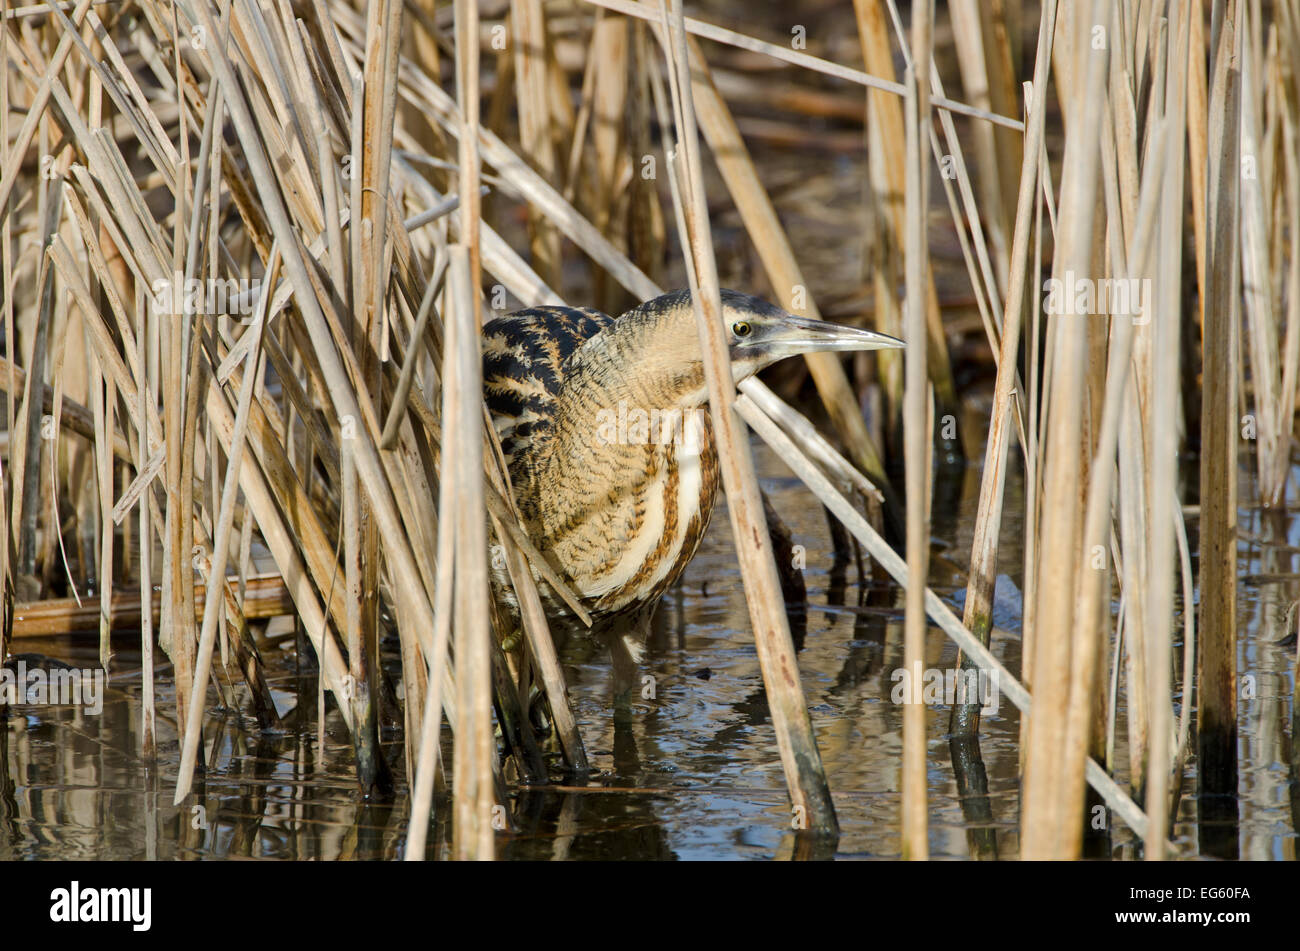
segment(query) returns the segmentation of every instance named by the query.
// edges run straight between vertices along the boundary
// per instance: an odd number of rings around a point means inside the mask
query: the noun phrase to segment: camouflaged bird
[[[484,393],[506,460],[514,496],[530,539],[575,591],[592,616],[594,633],[609,635],[615,664],[616,693],[621,694],[631,685],[655,608],[697,551],[713,511],[719,479],[718,460],[709,419],[702,354],[690,291],[680,290],[656,298],[614,318],[593,309],[548,306],[531,308],[490,321],[483,330]],[[902,347],[902,341],[874,332],[793,316],[761,299],[729,290],[721,291],[734,382],[738,383],[778,360],[805,353]],[[566,633],[583,628],[572,612],[539,578],[539,587],[553,630]],[[518,615],[512,592],[502,569],[492,579],[500,601]]]

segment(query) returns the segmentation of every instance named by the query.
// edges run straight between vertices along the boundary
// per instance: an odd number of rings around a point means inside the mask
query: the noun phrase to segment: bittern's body
[[[492,321],[484,329],[484,391],[507,462],[515,498],[531,540],[569,582],[592,615],[595,628],[613,632],[615,661],[635,662],[656,605],[694,555],[709,523],[719,482],[717,457],[705,404],[707,392],[693,306],[688,292],[681,291],[651,300],[616,319],[593,310],[556,307],[533,308]],[[879,334],[794,317],[759,299],[724,290],[723,304],[736,383],[783,357],[818,350],[852,350],[902,346],[897,340]],[[573,627],[572,615],[544,584],[540,586],[552,625]],[[498,589],[509,604],[509,588],[498,573]]]

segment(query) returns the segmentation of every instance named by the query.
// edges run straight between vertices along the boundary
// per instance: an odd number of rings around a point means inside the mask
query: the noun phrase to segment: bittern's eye
[[[751,326],[748,322],[740,321],[733,324],[732,329],[733,333],[738,337],[743,338],[748,336],[752,330]]]

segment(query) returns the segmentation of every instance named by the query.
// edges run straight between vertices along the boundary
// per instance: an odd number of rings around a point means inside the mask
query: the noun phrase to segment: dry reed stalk
[[[1021,823],[1023,856],[1031,859],[1072,857],[1071,829],[1082,822],[1082,799],[1070,799],[1063,780],[1070,766],[1064,759],[1069,697],[1074,679],[1070,650],[1080,549],[1082,498],[1079,482],[1086,327],[1081,320],[1052,320],[1050,406],[1045,419],[1041,572],[1038,582],[1032,686],[1038,699],[1029,726]],[[1091,273],[1091,239],[1099,149],[1095,130],[1101,118],[1107,62],[1105,51],[1091,51],[1086,30],[1071,37],[1064,50],[1075,56],[1074,110],[1067,127],[1060,216],[1063,225],[1054,259],[1054,276]],[[1093,23],[1102,23],[1103,3],[1093,3]]]
[[[1151,861],[1165,858],[1170,802],[1170,772],[1174,753],[1170,698],[1173,661],[1171,630],[1173,618],[1173,588],[1177,571],[1175,563],[1175,520],[1179,517],[1177,465],[1178,439],[1176,416],[1179,392],[1179,339],[1182,321],[1181,288],[1184,193],[1187,70],[1190,23],[1178,10],[1165,33],[1168,51],[1163,106],[1169,121],[1157,232],[1158,257],[1155,264],[1154,362],[1152,428],[1152,503],[1151,520],[1152,572],[1148,602],[1149,663],[1148,667],[1151,739],[1146,808],[1150,820],[1145,853]]]
[[[902,248],[907,245],[904,207],[898,196],[905,194],[904,113],[897,97],[881,95],[873,90],[869,96],[876,121],[870,125],[869,151],[879,150],[884,158],[876,167],[885,177],[885,183],[871,183],[877,192],[876,202],[891,225],[896,246]],[[939,310],[932,269],[927,269],[926,276],[927,369],[936,391],[936,414],[939,418],[950,416],[955,420],[961,417]],[[894,76],[894,68],[884,13],[886,0],[855,0],[860,42],[867,71],[883,76]],[[960,457],[962,441],[954,428],[954,437],[945,453],[952,452]],[[890,408],[896,413],[901,411],[901,403]],[[939,99],[931,96],[930,101],[938,107]]]
[[[591,140],[593,155],[593,180],[588,193],[593,224],[617,246],[623,244],[617,232],[617,206],[624,191],[624,173],[628,166],[624,131],[629,92],[630,22],[622,16],[606,16],[593,28],[590,54],[595,61],[591,108]],[[593,295],[598,306],[612,313],[622,312],[625,299],[613,288],[606,287],[606,277],[597,273]]]
[[[1097,672],[1103,661],[1105,621],[1109,613],[1109,572],[1094,559],[1084,558],[1078,579],[1078,629],[1071,656],[1075,674],[1070,697],[1066,741],[1067,797],[1081,798],[1083,789],[1083,759],[1093,747],[1106,757],[1108,731],[1103,726],[1108,711],[1104,681]],[[1112,274],[1137,279],[1149,272],[1147,263],[1162,178],[1168,174],[1166,118],[1152,111],[1150,119],[1155,124],[1148,151],[1152,158],[1145,165],[1136,221],[1131,210],[1125,215],[1120,206],[1132,207],[1133,168],[1116,168],[1121,153],[1128,159],[1127,136],[1112,136],[1110,120],[1103,126],[1103,159]],[[1098,408],[1101,417],[1088,474],[1088,492],[1084,517],[1083,552],[1104,552],[1111,537],[1112,474],[1125,392],[1128,385],[1134,334],[1133,319],[1116,313],[1111,323],[1109,366],[1103,379],[1104,393]],[[1119,74],[1120,57],[1111,59],[1111,94],[1118,92],[1122,103],[1127,88],[1115,82]],[[1137,542],[1145,547],[1153,526],[1148,522]],[[1071,830],[1075,841],[1070,848],[1079,849],[1083,828]],[[1123,562],[1117,558],[1120,578],[1131,579]],[[1125,201],[1120,200],[1119,181],[1124,181]],[[1119,126],[1121,133],[1129,128],[1127,121]],[[1126,598],[1132,593],[1126,584],[1124,590]],[[1152,825],[1163,828],[1160,817]],[[1126,223],[1135,231],[1125,234]],[[1129,501],[1122,492],[1122,505]]]
[[[111,614],[113,581],[113,545],[114,533],[111,513],[112,507],[114,467],[113,456],[106,448],[112,444],[116,429],[112,407],[116,401],[110,393],[106,399],[105,384],[110,385],[101,372],[99,362],[91,356],[87,361],[90,366],[90,383],[95,424],[96,480],[99,497],[100,518],[97,527],[100,545],[99,571],[100,601],[99,632],[99,658],[101,667],[107,670],[111,655]],[[83,335],[88,340],[89,332],[83,319]],[[178,705],[183,695],[178,689],[177,695]]]
[[[459,859],[493,859],[493,767],[495,752],[492,735],[492,668],[488,606],[486,518],[481,457],[483,431],[479,299],[479,103],[478,10],[471,0],[457,0],[455,7],[456,70],[460,125],[458,140],[461,242],[451,248],[447,353],[452,373],[445,373],[443,383],[456,400],[444,417],[444,425],[457,427],[457,455],[450,459],[455,486],[456,511],[439,513],[443,522],[454,518],[456,590],[454,602],[457,700],[462,719],[454,749],[453,854]]]
[[[352,102],[354,129],[359,127],[362,139],[354,153],[361,163],[353,168],[349,229],[354,254],[352,275],[354,298],[359,302],[350,325],[361,374],[358,387],[379,401],[390,338],[390,307],[385,306],[391,271],[387,264],[392,249],[389,236],[391,161],[396,95],[396,73],[402,21],[401,4],[388,0],[377,0],[366,5],[365,51],[360,90],[354,86]],[[354,722],[353,738],[357,756],[358,778],[365,792],[388,785],[376,734],[372,736],[371,721],[356,718],[361,709],[359,676],[369,669],[368,653],[378,645],[380,535],[366,496],[350,501],[344,496],[345,517],[349,504],[357,506],[352,527],[343,529],[347,545],[354,545],[346,587],[358,595],[355,604],[349,597],[348,642]],[[418,710],[419,696],[418,656],[410,637],[402,647],[404,682],[412,686],[410,702]],[[356,493],[356,481],[342,480],[339,493]],[[309,157],[320,153],[301,140],[302,151]],[[349,458],[354,440],[344,433]]]
[[[449,373],[444,374],[444,388],[452,397],[451,411],[445,415],[446,425],[457,427],[456,456],[448,459],[452,470],[443,477],[453,479],[454,512],[443,512],[443,524],[454,524],[456,588],[454,602],[457,695],[461,718],[455,744],[453,770],[454,854],[457,859],[491,859],[494,853],[492,760],[496,757],[492,736],[492,685],[488,619],[487,546],[480,454],[472,449],[482,445],[481,384],[481,360],[475,324],[475,292],[470,280],[468,250],[459,245],[451,247],[450,277],[451,307],[447,324]],[[476,20],[473,12],[462,22],[463,10],[458,10],[457,26],[464,32]]]
[[[1038,192],[1037,159],[1045,131],[1047,88],[1047,66],[1050,61],[1057,7],[1055,0],[1045,0],[1041,16],[1031,98],[1027,104],[1026,133],[1010,260],[1013,269],[1008,278],[996,379],[973,537],[963,623],[987,646],[992,624],[992,603],[997,571],[997,556],[1005,487],[1012,395],[1016,388],[1016,372],[1029,266],[1029,245],[1035,196]],[[951,727],[955,732],[972,733],[978,730],[978,705],[968,704],[954,707]]]
[[[34,390],[45,375],[49,336],[55,303],[54,284],[54,258],[52,254],[41,254],[36,276],[37,304],[31,343],[26,358],[29,371],[14,429],[10,431],[12,495],[11,520],[17,531],[15,577],[19,593],[25,588],[32,589],[39,596],[40,582],[35,578],[39,491],[43,447],[41,439],[41,402]],[[51,237],[56,230],[60,204],[57,200],[38,206],[41,248],[50,248]],[[61,188],[61,181],[55,180],[56,194]]]
[[[1238,254],[1241,175],[1240,140],[1242,92],[1240,66],[1243,15],[1240,0],[1226,0],[1221,9],[1216,3],[1210,38],[1211,61],[1208,180],[1206,192],[1206,298],[1203,345],[1203,384],[1200,485],[1200,580],[1201,602],[1200,640],[1197,671],[1198,703],[1197,709],[1198,771],[1203,796],[1236,791],[1237,700],[1236,627],[1237,580],[1237,360],[1240,293]]]
[[[944,138],[942,146],[937,132],[930,127],[929,138],[932,152],[939,167],[945,170],[941,180],[978,310],[995,362],[1000,349],[1002,295],[995,277],[982,222],[955,127],[947,113],[939,113],[939,119]],[[942,88],[938,72],[932,65],[932,87],[937,90]],[[955,174],[955,188],[952,180]]]
[[[964,256],[991,347],[996,355],[1001,349],[1002,321],[996,312],[1000,299],[999,288],[992,274],[979,214],[975,207],[973,194],[960,146],[949,114],[940,112],[940,120],[949,152],[942,155],[937,136],[931,131],[930,137],[936,162],[944,169],[950,162],[957,177],[965,211],[965,222],[960,216],[946,169],[943,180]],[[954,732],[973,732],[977,721],[978,705],[960,705],[954,707],[951,720]],[[1007,381],[1006,399],[1015,394],[1016,423],[1021,443],[1025,444],[1024,423],[1025,409],[1017,371]],[[987,588],[984,609],[986,613],[991,599],[995,568],[995,541],[992,551],[985,550],[984,555],[991,560],[985,567]],[[889,12],[907,63],[911,65],[896,6],[892,0],[888,0]],[[1005,431],[996,434],[991,426],[990,445],[996,447],[999,438],[1003,441],[1001,451],[1005,462]],[[937,69],[931,67],[931,84],[936,95],[943,92]],[[989,534],[980,539],[981,524],[977,519],[975,550],[986,547]],[[969,593],[965,611],[972,612],[979,609],[981,601]],[[1003,478],[1000,469],[985,470],[985,478]],[[978,577],[979,563],[973,560],[971,573],[973,578]],[[994,496],[982,497],[982,505],[992,505]],[[978,264],[972,259],[970,245],[973,241]],[[966,238],[966,227],[970,229],[971,241]],[[1000,486],[997,501],[1000,519]],[[880,181],[878,173],[873,169],[875,180]],[[877,300],[883,296],[878,287]],[[1012,349],[1012,367],[1016,363]],[[997,528],[993,525],[992,531],[995,536]],[[978,586],[973,580],[970,587]]]
[[[5,354],[15,355],[15,324],[13,256],[13,240],[10,199],[11,191],[0,200],[0,287],[3,291],[3,311]],[[14,593],[11,553],[12,526],[9,500],[0,482],[0,528],[4,531],[3,542],[0,546],[0,656],[7,656],[10,614]],[[9,148],[10,70],[0,68],[0,143]],[[6,435],[15,432],[15,406],[13,396],[17,391],[15,364],[8,359],[4,374],[6,398]],[[0,62],[9,63],[9,28],[0,28]]]
[[[1028,359],[1026,442],[1022,448],[1026,470],[1024,486],[1025,498],[1022,606],[1022,673],[1026,687],[1032,688],[1036,642],[1035,629],[1039,566],[1038,526],[1041,513],[1042,459],[1039,429],[1044,406],[1041,398],[1043,315],[1041,308],[1042,300],[1037,281],[1031,283],[1025,314],[1029,322],[1026,331],[1026,353],[1035,355],[1036,359]],[[1045,142],[1038,155],[1037,179],[1043,183],[1034,196],[1033,257],[1029,274],[1043,273],[1043,212],[1051,186]],[[1027,748],[1029,724],[1023,719],[1020,726],[1020,750]],[[1033,90],[1026,84],[1024,100],[1033,100]],[[1024,758],[1019,759],[1019,773],[1023,778]]]
[[[283,581],[309,639],[321,660],[321,672],[331,692],[344,702],[338,705],[344,722],[351,730],[351,707],[346,702],[347,666],[338,647],[339,639],[311,579],[320,577],[305,565],[296,546],[298,535],[283,522],[277,502],[259,465],[246,454],[239,475],[241,489],[274,561],[281,569]],[[220,392],[213,388],[209,393],[205,408],[212,423],[213,436],[228,444],[234,433],[234,417]],[[244,616],[253,617],[252,604],[245,603]],[[323,579],[328,586],[329,575]]]
[[[573,134],[567,159],[563,193],[566,201],[573,202],[578,188],[585,152],[585,148],[594,102],[595,80],[599,59],[594,56],[588,56],[584,67],[579,96],[579,107],[574,119]],[[606,14],[603,8],[597,8],[588,41],[596,35]]]
[[[342,585],[338,583],[338,544],[330,538],[308,495],[294,474],[282,447],[274,437],[275,430],[264,405],[256,401],[250,403],[249,428],[255,461],[265,483],[283,512],[285,520],[297,539],[297,546],[315,578],[320,580],[323,600],[337,630],[347,630],[347,613]],[[232,416],[214,379],[210,381],[208,403],[213,421],[224,428]],[[332,478],[340,479],[341,469],[336,460],[323,461]],[[232,374],[231,384],[238,386],[242,381],[243,374]]]
[[[631,293],[643,299],[649,299],[661,293],[657,285],[619,251],[551,185],[544,180],[496,135],[486,128],[480,128],[478,145],[484,162],[494,167],[499,175],[522,193],[529,202],[539,207],[564,235],[571,240]],[[435,83],[412,69],[401,77],[422,104],[431,110],[445,129],[455,136],[458,130],[455,120],[455,106],[451,97]],[[451,217],[459,221],[459,212]]]
[[[1026,686],[1032,687],[1036,641],[1036,615],[1040,560],[1039,556],[1043,461],[1041,433],[1041,421],[1047,404],[1042,395],[1050,363],[1045,367],[1042,359],[1045,324],[1039,283],[1034,280],[1027,310],[1026,353],[1037,357],[1027,360],[1029,367],[1026,436],[1024,451],[1026,469],[1025,492],[1024,572],[1022,634],[1022,668]],[[1043,213],[1046,206],[1051,242],[1056,242],[1056,215],[1053,196],[1052,172],[1045,141],[1039,151],[1037,176],[1042,185],[1035,197],[1033,262],[1029,273],[1043,274],[1044,249]],[[1020,734],[1022,751],[1027,747],[1029,724],[1022,720]],[[1025,100],[1032,99],[1031,83],[1025,83]],[[1057,32],[1060,33],[1060,12],[1058,7]],[[1058,100],[1066,96],[1065,90],[1059,90]],[[1022,756],[1019,768],[1023,777],[1024,761]],[[1053,59],[1057,58],[1053,38]]]
[[[141,753],[148,761],[156,758],[156,716],[154,686],[154,643],[151,612],[142,613],[141,625],[142,681],[142,710]],[[142,603],[152,598],[152,537],[149,502],[153,492],[149,490],[150,499],[140,501],[138,505],[141,545],[139,557],[139,581]],[[145,363],[145,347],[147,311],[141,307],[137,335],[140,363]],[[138,387],[139,419],[146,419],[146,401],[152,405],[153,399],[142,382]],[[146,468],[146,441],[141,439],[137,445],[137,472],[144,472]]]
[[[433,810],[433,798],[438,772],[440,753],[439,739],[443,709],[443,686],[448,665],[448,650],[454,605],[454,566],[457,520],[453,516],[439,522],[436,553],[437,576],[435,586],[433,647],[429,659],[428,687],[423,708],[419,750],[415,758],[416,774],[411,794],[411,813],[405,857],[407,861],[421,861],[425,858],[428,829]],[[455,481],[447,466],[439,482],[438,511],[446,514],[456,506]],[[443,458],[449,459],[462,454],[458,443],[460,427],[449,427],[444,436],[441,447]],[[449,421],[455,417],[458,391],[443,385],[441,392],[442,420]],[[455,369],[449,358],[444,357],[443,378]],[[451,256],[444,250],[448,263]]]
[[[662,40],[673,96],[677,150],[670,172],[683,247],[690,250],[687,260],[702,348],[710,408],[722,477],[761,667],[793,811],[792,827],[838,836],[838,825],[804,698],[780,586],[743,422],[732,414],[735,396],[721,315],[722,310],[701,167],[688,52],[680,4],[675,6],[671,19],[666,0],[661,0]]]
[[[883,199],[888,190],[889,173],[884,149],[871,147],[885,140],[885,132],[880,126],[883,114],[877,104],[882,94],[868,90],[865,117],[868,152],[868,180],[864,189],[864,255],[869,260],[863,276],[869,275],[872,281],[874,306],[873,321],[876,330],[899,338],[902,332],[901,304],[894,290],[901,281],[902,265],[892,222],[892,214],[885,214]],[[885,405],[881,428],[888,434],[896,434],[902,402],[903,378],[903,354],[892,351],[880,351],[876,359],[877,375]],[[893,437],[882,435],[882,445]],[[860,36],[868,35],[859,27]]]
[[[1170,811],[1175,814],[1189,747],[1190,721],[1195,684],[1196,630],[1196,611],[1188,607],[1194,603],[1195,584],[1184,513],[1181,506],[1175,512],[1175,529],[1179,555],[1180,577],[1184,620],[1182,645],[1184,658],[1180,686],[1182,690],[1176,744],[1171,771],[1175,785],[1172,791]]]
[[[1005,279],[1013,270],[1007,241],[1010,215],[1015,211],[1015,204],[1003,205],[1004,197],[1011,197],[1010,185],[1003,183],[1004,174],[1009,178],[1013,164],[1003,165],[999,160],[994,127],[985,123],[975,123],[972,127],[975,161],[980,173],[982,205],[988,218],[988,225],[999,274]],[[958,0],[950,5],[954,44],[964,88],[972,104],[991,112],[992,84],[994,76],[986,59],[986,38],[980,13],[981,6],[973,0]]]
[[[926,629],[925,592],[929,561],[929,507],[930,489],[928,465],[927,388],[925,352],[925,315],[922,298],[929,261],[926,227],[929,165],[924,147],[923,129],[930,129],[929,78],[932,49],[932,2],[921,0],[912,9],[912,64],[906,75],[905,224],[905,257],[906,289],[904,315],[904,339],[910,344],[905,355],[905,377],[903,410],[906,481],[906,544],[908,574],[914,581],[907,589],[904,634],[904,666],[915,678],[922,672]],[[914,692],[903,706],[902,810],[901,849],[903,859],[928,859],[926,771],[925,706]]]
[[[1149,707],[1146,697],[1147,637],[1146,580],[1149,576],[1149,555],[1146,533],[1149,493],[1147,478],[1149,454],[1144,434],[1144,422],[1139,413],[1129,412],[1122,415],[1118,459],[1120,499],[1118,517],[1122,559],[1117,565],[1123,593],[1124,666],[1127,689],[1127,725],[1130,775],[1136,794],[1142,795],[1146,774],[1149,742]],[[1150,327],[1144,326],[1135,330],[1133,344],[1133,374],[1128,385],[1127,406],[1146,405],[1150,374]]]
[[[1282,4],[1281,55],[1274,60],[1274,72],[1279,74],[1281,61],[1293,64],[1287,77],[1278,76],[1283,129],[1280,146],[1282,150],[1286,197],[1286,217],[1292,237],[1290,245],[1290,259],[1284,299],[1288,302],[1284,371],[1282,386],[1283,412],[1279,415],[1280,435],[1289,442],[1293,435],[1292,426],[1297,396],[1297,381],[1300,376],[1300,242],[1295,236],[1300,234],[1300,81],[1294,64],[1300,55],[1300,10]],[[1279,466],[1285,466],[1289,453],[1279,453]],[[1283,214],[1277,215],[1278,227],[1282,226]]]
[[[1203,335],[1208,286],[1206,282],[1206,255],[1208,244],[1206,236],[1208,136],[1207,124],[1209,111],[1205,57],[1206,41],[1203,0],[1191,0],[1188,12],[1190,23],[1189,51],[1193,57],[1188,64],[1189,85],[1187,92],[1188,154],[1194,240],[1198,295],[1198,331]]]
[[[164,429],[167,436],[166,488],[167,498],[162,595],[168,608],[159,633],[159,644],[174,662],[177,722],[187,721],[198,633],[195,621],[194,569],[191,562],[194,539],[193,476],[197,426],[192,421],[198,410],[198,345],[202,334],[192,324],[193,315],[182,305],[168,320],[168,381],[165,400]],[[219,175],[210,174],[220,105],[209,87],[209,108],[203,117],[199,152],[192,187],[187,173],[190,167],[189,136],[183,110],[179,112],[182,163],[180,196],[190,195],[188,207],[179,202],[174,216],[172,274],[182,269],[186,283],[197,274],[201,244],[201,229],[207,197],[220,191]],[[170,19],[174,49],[173,72],[177,89],[184,87],[178,14],[173,6]]]
[[[843,458],[803,415],[783,401],[759,380],[751,378],[741,383],[739,389],[798,442],[806,454],[829,476],[836,480],[845,494],[850,494],[854,491],[877,502],[883,502],[883,494],[857,468],[844,464]]]
[[[166,486],[167,499],[162,594],[168,609],[161,621],[159,644],[175,665],[177,720],[182,723],[187,719],[197,638],[192,550],[193,546],[193,483],[195,442],[193,418],[197,411],[198,382],[197,347],[202,334],[191,325],[193,315],[182,305],[168,319],[168,383],[164,406],[164,430],[167,435]],[[184,215],[178,206],[174,219],[172,273],[180,271],[182,248],[185,287],[197,272],[204,205],[211,179],[209,170],[218,105],[214,98],[203,129],[190,203],[188,229],[181,232]],[[186,169],[190,168],[188,134],[182,144]],[[177,42],[175,68],[177,83],[181,83],[180,53]],[[181,173],[182,195],[190,185],[187,174]]]
[[[634,160],[629,163],[630,179],[628,186],[626,209],[628,251],[631,259],[650,275],[657,276],[662,272],[665,258],[666,228],[657,182],[645,173],[645,156],[652,154],[652,116],[657,110],[657,96],[653,88],[651,67],[656,55],[649,27],[644,23],[632,23],[632,41],[629,60],[632,77],[627,115],[627,150]],[[641,155],[640,164],[634,159]]]
[[[519,114],[519,132],[522,149],[533,161],[539,173],[548,180],[555,182],[557,169],[550,104],[547,95],[548,40],[545,15],[541,0],[511,0],[510,20],[514,38],[513,49],[516,100]],[[540,276],[551,286],[559,286],[561,275],[559,234],[543,215],[530,210],[529,231],[534,265]]]
[[[1264,144],[1259,106],[1259,66],[1253,43],[1245,42],[1240,49],[1240,152],[1243,165],[1239,185],[1240,243],[1243,274],[1242,287],[1247,325],[1256,438],[1255,444],[1261,500],[1265,506],[1274,507],[1281,501],[1290,464],[1288,436],[1293,420],[1282,420],[1278,313],[1274,304],[1268,232],[1270,215],[1265,202],[1273,203],[1268,181],[1268,150]],[[1249,36],[1251,19],[1243,7],[1242,31]]]
[[[442,287],[449,258],[444,253],[439,259],[435,271],[425,291],[402,365],[401,372],[387,420],[380,441],[381,448],[391,451],[396,445],[400,426],[406,414],[417,363],[420,359],[430,322],[434,312],[434,300]],[[414,406],[422,405],[417,398]]]

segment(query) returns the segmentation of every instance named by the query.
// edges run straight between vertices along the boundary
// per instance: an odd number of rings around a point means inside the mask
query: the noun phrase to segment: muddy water
[[[182,809],[171,805],[178,755],[171,693],[160,686],[159,758],[151,768],[139,756],[140,660],[127,641],[118,645],[118,669],[97,716],[75,706],[15,706],[5,724],[0,771],[0,858],[204,859],[236,857],[292,859],[401,857],[409,812],[401,743],[390,736],[385,748],[399,781],[399,799],[390,809],[360,803],[352,778],[351,749],[336,711],[327,716],[324,747],[317,741],[316,682],[288,639],[266,653],[279,712],[303,709],[281,732],[261,735],[248,715],[218,708],[207,717],[207,780]],[[585,786],[514,787],[518,832],[498,838],[501,858],[755,859],[823,854],[792,831],[784,784],[724,512],[719,512],[701,552],[660,614],[631,728],[615,728],[610,715],[609,659],[592,645],[572,644],[562,657],[594,773]],[[798,662],[843,832],[833,853],[841,858],[897,857],[902,707],[893,701],[893,672],[902,667],[902,591],[879,577],[862,585],[850,566],[846,584],[834,584],[829,534],[822,510],[766,450],[758,452],[764,483],[804,551],[809,599]],[[1194,759],[1177,814],[1174,840],[1182,856],[1235,853],[1249,858],[1296,859],[1297,785],[1288,767],[1294,644],[1279,643],[1287,607],[1300,596],[1300,520],[1242,508],[1241,668],[1250,680],[1240,712],[1240,778],[1236,825],[1198,823]],[[930,846],[933,857],[1018,856],[1018,716],[1005,697],[985,718],[979,749],[986,788],[977,763],[962,770],[962,797],[948,739],[948,705],[927,705]],[[955,606],[960,603],[978,488],[978,470],[943,485],[935,500],[932,586]],[[1020,521],[1013,513],[1006,522],[993,650],[1012,672],[1020,670]],[[1133,859],[1141,848],[1118,819],[1087,843],[1091,854]],[[93,667],[96,648],[64,640],[21,643],[18,648]],[[926,667],[950,667],[956,652],[937,628],[928,629]],[[1127,755],[1121,726],[1116,753],[1122,783]],[[1009,511],[1022,508],[1020,486],[1011,485]],[[440,821],[435,839],[445,848],[446,828]]]

